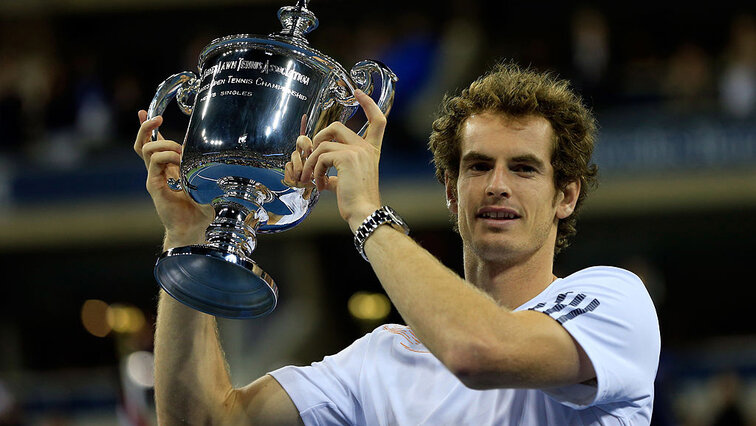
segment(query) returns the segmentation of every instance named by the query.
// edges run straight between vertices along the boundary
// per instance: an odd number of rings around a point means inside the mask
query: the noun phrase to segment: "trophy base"
[[[273,279],[251,260],[214,247],[195,245],[170,249],[160,256],[154,268],[155,277],[163,289],[175,299],[192,308],[205,313],[225,318],[245,319],[263,316],[271,312],[276,307],[278,291]]]

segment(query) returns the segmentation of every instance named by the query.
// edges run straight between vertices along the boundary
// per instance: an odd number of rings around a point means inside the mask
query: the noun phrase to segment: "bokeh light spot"
[[[107,315],[108,305],[104,301],[95,299],[89,299],[84,302],[81,311],[81,318],[84,328],[91,334],[97,337],[104,337],[108,335],[112,328],[107,320]]]
[[[133,306],[128,306],[120,304],[113,304],[108,307],[106,313],[106,319],[108,324],[115,332],[122,333],[134,333],[140,331],[144,326],[146,322],[145,317],[141,310]]]
[[[146,388],[150,388],[154,386],[154,356],[151,352],[143,351],[138,351],[129,354],[126,360],[126,371],[129,379],[138,385]]]
[[[358,292],[351,296],[348,302],[348,309],[351,315],[356,318],[362,320],[379,321],[385,319],[389,314],[391,310],[391,303],[386,295],[379,293]]]

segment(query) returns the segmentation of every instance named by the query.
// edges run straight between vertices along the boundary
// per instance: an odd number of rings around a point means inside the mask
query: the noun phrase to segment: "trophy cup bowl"
[[[348,72],[337,62],[309,46],[304,35],[316,28],[319,22],[307,7],[307,1],[299,0],[296,6],[283,7],[277,12],[284,28],[281,32],[264,36],[241,34],[216,39],[204,48],[199,58],[198,73],[184,72],[173,75],[160,84],[148,110],[148,119],[162,114],[174,97],[182,111],[191,116],[183,144],[179,181],[169,180],[170,189],[186,192],[197,204],[209,204],[215,209],[215,218],[206,231],[204,244],[170,248],[158,258],[154,271],[155,278],[166,292],[184,304],[202,312],[228,318],[253,318],[269,314],[277,305],[278,291],[275,281],[250,258],[257,244],[256,233],[275,233],[290,229],[303,221],[317,202],[317,189],[292,187],[284,183],[284,168],[296,146],[296,139],[301,133],[311,137],[334,121],[346,122],[360,107],[353,93],[357,88],[374,97],[381,110],[386,114],[393,103],[396,77],[390,69],[376,61],[360,61]],[[363,134],[367,128],[366,123],[358,133]]]

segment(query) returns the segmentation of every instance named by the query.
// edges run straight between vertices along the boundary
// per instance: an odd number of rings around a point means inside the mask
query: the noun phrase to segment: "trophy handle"
[[[187,71],[172,75],[162,82],[158,87],[155,95],[148,109],[148,120],[162,114],[171,100],[175,97],[180,108],[186,115],[190,115],[193,109],[194,103],[199,86],[199,81],[196,75],[192,72]],[[152,141],[157,140],[158,130],[152,132]]]
[[[194,103],[199,86],[199,80],[193,72],[186,71],[172,75],[162,82],[158,87],[156,93],[149,106],[147,120],[162,114],[171,100],[175,97],[180,108],[186,115],[190,115],[193,111]],[[183,187],[178,179],[170,178],[167,180],[168,187],[174,191],[182,191]],[[153,131],[151,136],[153,141],[158,140],[158,129]]]
[[[363,60],[354,65],[349,73],[360,90],[371,96],[375,88],[372,74],[375,72],[381,75],[381,91],[377,101],[377,105],[385,115],[389,112],[394,100],[395,88],[398,78],[385,64],[372,60]],[[367,129],[369,123],[365,123],[359,131],[358,134],[363,137]],[[353,110],[347,115],[352,116],[359,106],[355,105]]]

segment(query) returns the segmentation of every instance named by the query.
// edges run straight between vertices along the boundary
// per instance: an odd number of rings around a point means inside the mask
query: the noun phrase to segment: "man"
[[[161,292],[156,339],[156,400],[160,424],[179,422],[225,424],[276,424],[521,425],[650,424],[660,341],[655,309],[641,281],[627,270],[595,266],[560,279],[553,275],[553,257],[574,232],[575,214],[597,174],[590,162],[595,130],[593,118],[563,81],[509,64],[498,66],[457,96],[446,98],[429,140],[439,178],[446,186],[447,203],[463,242],[465,279],[453,273],[404,233],[400,219],[379,211],[378,163],[386,119],[365,93],[355,93],[371,124],[364,140],[338,122],[309,139],[301,136],[286,170],[286,180],[301,185],[314,184],[336,193],[340,215],[358,235],[357,242],[407,326],[386,325],[363,337],[338,354],[307,367],[283,367],[238,390],[231,387],[213,317],[191,310]],[[148,143],[150,133],[162,123],[161,117],[142,124],[135,146],[148,168],[147,186],[166,229],[165,248],[201,242],[210,212],[166,188],[166,178],[178,172],[181,146],[166,139]],[[330,166],[337,170],[335,178],[325,175]],[[376,221],[388,219],[387,226],[376,226]]]

